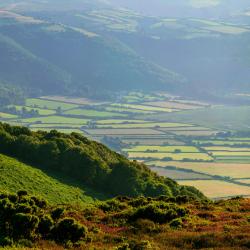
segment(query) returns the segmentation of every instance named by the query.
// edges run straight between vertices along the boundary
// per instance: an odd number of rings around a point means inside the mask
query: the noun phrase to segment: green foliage
[[[55,239],[59,242],[63,242],[65,243],[69,241],[73,242],[74,243],[80,240],[81,239],[86,238],[87,234],[88,231],[86,227],[79,224],[73,219],[71,218],[65,218],[61,220],[60,220],[57,224],[53,230],[53,234],[55,235]]]
[[[135,212],[132,218],[135,219],[148,219],[154,222],[159,223],[166,223],[171,221],[177,218],[186,216],[188,212],[184,209],[177,206],[173,204],[155,203],[156,204],[151,204],[141,207],[138,208]]]
[[[55,221],[51,218],[53,213],[55,217],[55,209],[50,213],[46,202],[43,201],[36,197],[28,196],[26,191],[21,191],[16,195],[4,193],[0,193],[0,246],[6,246],[11,245],[15,242],[25,241],[29,242],[38,239],[48,239],[55,240],[59,243],[63,243],[70,242],[74,243],[87,237],[88,229],[84,226],[79,224],[72,218],[63,218],[62,212],[56,212],[62,217],[59,221]]]
[[[102,144],[89,140],[81,135],[76,133],[72,133],[68,135],[60,133],[55,130],[48,132],[31,132],[28,128],[22,127],[16,127],[5,124],[0,124],[0,152],[16,157],[23,161],[33,164],[41,168],[51,170],[65,174],[97,190],[113,195],[125,195],[133,197],[142,195],[154,197],[161,195],[171,197],[182,193],[190,197],[203,198],[205,197],[195,189],[190,189],[179,186],[175,181],[158,176],[152,172],[143,164],[133,161],[129,161],[124,157],[110,150]]]
[[[25,100],[24,94],[23,93],[21,89],[17,87],[5,84],[1,84],[1,81],[0,83],[0,106],[1,108],[4,106],[12,104],[23,104]]]
[[[98,206],[107,215],[104,217],[104,221],[111,221],[119,225],[124,226],[131,223],[136,230],[137,231],[148,233],[157,232],[159,224],[168,224],[173,227],[178,228],[182,225],[182,219],[183,219],[189,216],[189,210],[181,206],[177,202],[174,198],[167,198],[163,199],[163,197],[151,198],[141,197],[135,198],[121,197],[117,197],[117,198],[100,203]]]
[[[181,228],[183,224],[182,219],[180,218],[175,218],[177,219],[173,219],[170,223],[170,225],[169,223],[170,227],[174,228],[178,229],[176,228]]]
[[[51,212],[51,217],[54,218],[52,219],[56,221],[60,219],[64,213],[64,209],[60,207],[59,207],[55,209]]]
[[[47,200],[51,204],[64,204],[66,203],[83,205],[86,203],[94,202],[92,197],[103,199],[103,196],[95,192],[78,182],[60,173],[55,173],[55,171],[42,171],[36,168],[20,162],[13,158],[0,154],[0,190],[4,190],[10,192],[17,192],[24,189],[28,191],[30,194],[35,195],[33,198],[35,203],[38,207],[42,208],[46,206],[45,201],[36,198],[37,195]]]

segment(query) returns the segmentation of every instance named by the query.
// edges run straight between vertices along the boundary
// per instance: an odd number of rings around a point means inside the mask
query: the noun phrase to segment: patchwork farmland
[[[187,100],[164,93],[149,94],[132,92],[120,95],[116,100],[106,101],[95,100],[86,98],[78,98],[58,96],[48,96],[27,99],[23,105],[15,106],[9,106],[0,112],[0,120],[15,125],[24,125],[35,131],[40,130],[50,131],[54,129],[66,133],[81,133],[88,137],[101,142],[131,159],[144,162],[160,175],[172,178],[184,185],[191,185],[201,189],[209,198],[224,198],[238,195],[250,196],[250,134],[246,135],[242,131],[249,118],[241,115],[242,119],[235,117],[235,111],[245,113],[249,111],[250,107],[218,107],[208,103],[203,103],[193,100]],[[204,117],[204,120],[200,120],[196,117]],[[206,117],[207,115],[214,118]]]

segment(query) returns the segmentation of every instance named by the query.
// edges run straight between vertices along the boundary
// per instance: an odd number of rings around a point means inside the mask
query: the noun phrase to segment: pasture
[[[26,106],[34,108],[38,108],[47,109],[58,110],[56,109],[61,108],[62,110],[66,110],[76,108],[78,107],[78,105],[66,103],[55,101],[46,100],[35,98],[31,98],[26,100]]]
[[[250,145],[250,141],[235,140],[230,140],[224,139],[226,140],[219,139],[221,140],[193,140],[193,144],[194,143],[201,146],[205,146],[209,145],[210,147],[210,145],[215,146],[236,146],[241,145],[246,146]]]
[[[92,117],[103,118],[120,117],[126,117],[126,115],[125,114],[110,112],[94,110],[95,109],[83,109],[77,108],[79,109],[72,109],[64,112],[65,115],[79,116]]]
[[[203,107],[199,105],[195,105],[182,103],[175,101],[160,101],[158,102],[145,102],[144,105],[150,106],[154,106],[156,107],[172,109],[181,110],[186,110],[202,108]]]
[[[191,180],[187,181],[178,181],[179,184],[184,185],[193,186],[200,190],[202,192],[208,197],[212,199],[225,198],[236,196],[243,196],[250,197],[250,187],[248,186],[238,185],[233,183],[215,180]]]
[[[10,114],[2,112],[0,112],[0,118],[5,119],[14,119],[18,117],[17,115]]]
[[[209,136],[213,136],[219,131],[205,130],[190,130],[182,131],[175,130],[171,131],[171,132],[178,136],[189,136],[200,137],[205,136],[203,137]]]
[[[151,151],[164,152],[177,153],[175,152],[182,153],[199,153],[199,149],[195,148],[197,147],[187,146],[136,146],[131,148],[125,149],[122,151],[129,152],[144,152]]]
[[[144,105],[134,104],[125,104],[115,103],[111,105],[114,107],[125,108],[127,108],[132,109],[145,111],[160,112],[172,112],[175,110],[168,108],[157,107]]]
[[[86,125],[89,120],[87,119],[83,119],[73,118],[61,116],[48,116],[44,117],[39,117],[31,118],[21,119],[20,121],[24,123],[34,123],[38,124],[42,123],[49,124],[62,124],[60,123],[67,124],[73,124]]]
[[[164,134],[161,132],[156,130],[144,128],[142,129],[114,129],[110,128],[112,129],[85,129],[86,132],[91,135],[101,135],[105,136],[110,135],[138,135],[159,135]]]
[[[203,174],[194,173],[186,172],[178,170],[174,170],[160,167],[151,167],[151,170],[157,173],[161,176],[167,177],[176,180],[208,180],[212,179],[211,177]]]
[[[227,177],[232,178],[250,178],[250,163],[246,164],[236,163],[218,163],[210,162],[212,163],[198,162],[171,162],[155,161],[151,161],[146,164],[153,166],[163,167],[170,166],[176,167],[177,169],[190,170],[191,170],[198,173],[205,174],[213,176]]]
[[[97,128],[112,128],[116,129],[129,128],[172,128],[172,129],[190,126],[190,127],[193,125],[178,123],[167,123],[169,122],[155,123],[151,122],[147,121],[149,122],[138,123],[128,124],[130,123],[120,124],[107,124],[97,125]]]
[[[40,97],[40,99],[52,101],[67,103],[78,105],[99,105],[105,103],[103,102],[96,101],[88,98],[76,98],[61,96],[42,96],[44,97]]]
[[[14,106],[17,111],[21,111],[23,110],[30,111],[34,110],[34,111],[38,112],[39,115],[44,116],[56,114],[56,111],[54,110],[46,109],[38,108],[34,108],[27,106]]]
[[[240,194],[247,195],[246,191],[241,188],[246,188],[250,179],[250,137],[232,135],[221,137],[216,132],[244,130],[250,125],[249,106],[230,107],[216,106],[192,100],[182,100],[163,93],[151,94],[132,92],[119,97],[120,101],[98,101],[85,98],[77,98],[58,96],[47,96],[39,98],[28,98],[24,106],[16,106],[19,115],[10,114],[4,110],[0,114],[0,119],[15,125],[24,125],[33,130],[42,130],[49,131],[56,128],[59,132],[69,133],[74,132],[81,133],[91,139],[104,142],[104,137],[111,140],[106,140],[107,146],[113,146],[108,142],[113,140],[117,145],[117,151],[129,157],[145,163],[160,175],[172,178],[179,181],[194,182],[194,185],[201,186],[201,190],[215,198]],[[33,109],[39,112],[28,118],[21,112],[24,107],[28,112]],[[223,190],[216,192],[216,187],[219,183],[223,183]],[[210,185],[207,189],[201,185],[203,181]],[[209,187],[212,188],[209,194]]]
[[[68,128],[80,128],[84,125],[77,124],[73,124],[57,123],[51,123],[47,124],[30,124],[29,127],[32,128],[36,128],[41,129],[46,128],[44,129],[49,128],[53,129]]]
[[[129,158],[136,159],[145,159],[143,160],[152,159],[157,159],[162,160],[166,158],[166,159],[170,158],[169,159],[171,163],[171,160],[176,161],[188,161],[186,160],[193,161],[213,161],[213,158],[205,153],[175,153],[159,152],[161,153],[153,152],[155,153],[147,152],[128,152],[128,154]]]
[[[147,146],[149,145],[154,146],[171,145],[181,146],[185,145],[185,143],[179,140],[168,138],[162,137],[158,137],[160,138],[126,138],[122,139],[122,143],[123,142],[132,146],[135,145],[142,145]]]
[[[104,120],[98,120],[97,119],[96,124],[101,125],[107,125],[122,124],[137,124],[146,123],[149,121],[141,120],[128,120],[122,119],[124,120],[120,119],[106,119]]]
[[[124,113],[132,115],[139,114],[145,114],[143,115],[148,114],[146,115],[150,114],[154,114],[156,112],[149,111],[139,110],[127,108],[121,107],[106,106],[105,111],[111,112],[115,112]]]
[[[62,133],[69,134],[74,132],[77,133],[83,134],[83,131],[79,130],[81,129],[67,128],[69,129],[61,128],[56,128],[57,131]],[[49,132],[53,129],[49,128],[41,128],[43,129],[39,128],[31,128],[32,131],[37,131],[41,130],[44,131]]]
[[[220,146],[222,147],[218,146],[214,146],[210,147],[202,147],[207,151],[211,151],[211,152],[215,151],[218,152],[216,151],[223,152],[223,151],[230,152],[250,152],[250,148],[248,147],[230,147]]]

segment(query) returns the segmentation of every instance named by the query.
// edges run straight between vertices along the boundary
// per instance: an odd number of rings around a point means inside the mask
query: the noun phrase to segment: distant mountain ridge
[[[159,88],[170,89],[183,80],[178,75],[139,56],[131,49],[113,37],[106,37],[81,28],[45,22],[37,23],[33,23],[35,19],[31,21],[20,16],[16,18],[1,18],[0,14],[0,20],[6,22],[1,25],[0,38],[0,49],[1,55],[0,62],[1,66],[0,71],[0,79],[4,82],[15,84],[28,89],[35,89],[45,94],[71,93],[78,92],[98,91],[103,89],[113,91],[127,90],[135,88],[141,89],[146,88],[151,90]]]
[[[70,9],[68,1],[50,1],[46,4],[42,1],[22,1],[17,0],[1,2],[0,21],[0,51],[2,56],[0,60],[0,82],[16,85],[25,89],[32,95],[53,94],[76,95],[89,95],[108,96],[108,92],[139,90],[145,91],[160,90],[172,92],[176,94],[208,99],[212,100],[250,91],[249,79],[250,75],[249,44],[250,36],[250,18],[248,12],[250,5],[244,0],[228,2],[224,0],[218,1],[169,1],[157,0],[152,7],[150,2],[143,6],[142,1],[100,1],[74,0],[70,2]],[[144,14],[144,6],[153,11],[158,9],[166,12],[162,17],[158,14],[154,15]],[[171,13],[171,8],[175,8],[177,12]],[[221,10],[227,12],[222,15]]]

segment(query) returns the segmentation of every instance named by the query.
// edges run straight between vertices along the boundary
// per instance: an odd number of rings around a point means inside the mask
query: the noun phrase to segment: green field
[[[54,110],[44,109],[38,108],[34,108],[26,106],[13,106],[15,107],[17,111],[23,111],[21,110],[26,109],[28,111],[34,110],[38,112],[38,114],[43,116],[56,114],[56,111]]]
[[[173,133],[178,136],[186,136],[203,137],[212,136],[216,134],[219,131],[206,130],[208,131],[204,130],[200,130],[202,131],[196,130],[198,131],[192,130],[180,131],[176,130],[178,131],[171,131],[171,133]]]
[[[208,180],[212,179],[212,178],[208,176],[203,174],[186,172],[178,170],[174,170],[166,168],[160,167],[151,167],[151,170],[155,171],[157,173],[161,176],[163,176],[176,180]]]
[[[84,132],[79,129],[69,128],[65,129],[59,128],[31,128],[32,131],[38,131],[40,130],[49,132],[54,129],[56,129],[58,132],[67,134],[74,133],[72,132],[83,134],[83,133]]]
[[[118,119],[108,119],[104,120],[97,120],[95,123],[99,125],[107,125],[122,124],[137,124],[146,123],[149,121],[141,120],[126,120],[122,119],[124,120]]]
[[[11,114],[0,112],[0,118],[5,119],[14,119],[18,117],[19,116]]]
[[[152,115],[151,118],[160,121],[164,120],[178,122],[189,123],[218,130],[234,130],[236,131],[249,130],[250,118],[250,106],[213,106],[211,107],[206,107],[201,109],[181,111],[179,112]]]
[[[203,106],[197,105],[187,104],[178,102],[168,101],[162,101],[158,102],[147,102],[143,104],[147,105],[157,107],[173,109],[180,110],[187,110],[200,108]]]
[[[26,100],[26,106],[45,109],[50,109],[55,110],[59,108],[63,109],[61,110],[66,110],[76,108],[79,106],[77,105],[62,102],[47,100],[46,100],[35,98],[31,98]]]
[[[21,119],[20,121],[24,123],[43,123],[47,124],[51,123],[54,124],[58,123],[58,124],[62,123],[67,124],[73,124],[86,125],[89,120],[85,119],[72,118],[61,116],[49,116],[45,117],[39,117],[33,118]]]
[[[117,129],[126,128],[173,128],[184,127],[191,126],[189,127],[193,126],[189,124],[175,123],[171,123],[165,122],[159,123],[145,122],[143,123],[127,124],[113,124],[97,125],[97,128],[113,128]]]
[[[120,107],[107,106],[105,109],[106,111],[113,112],[125,113],[132,114],[154,114],[155,112],[146,111],[133,109]]]
[[[174,139],[167,138],[163,137],[162,138],[158,137],[160,138],[126,138],[122,139],[122,143],[123,142],[127,144],[131,145],[131,146],[136,144],[146,146],[150,145],[153,146],[171,145],[176,145],[181,146],[185,145],[185,143],[181,141]]]
[[[197,147],[187,146],[136,146],[128,149],[124,149],[123,151],[128,152],[144,152],[151,151],[164,152],[168,152],[173,153],[176,151],[181,151],[178,153],[199,153],[199,149],[195,148]]]
[[[164,134],[161,132],[156,130],[144,128],[142,129],[85,129],[86,132],[91,135],[104,135],[102,136],[109,135],[125,135],[123,136],[130,135],[141,135],[145,136],[150,135],[159,135]]]
[[[249,151],[250,153],[250,148],[248,147],[226,147],[220,146],[222,147],[218,146],[214,146],[210,147],[202,147],[207,151],[221,151],[236,152],[247,152]]]
[[[140,110],[144,111],[161,112],[170,112],[174,111],[173,109],[157,107],[144,105],[130,104],[125,104],[116,103],[112,104],[113,107],[126,108]]]
[[[123,114],[112,112],[99,111],[90,109],[71,109],[73,110],[65,111],[64,114],[67,115],[81,116],[92,117],[102,118],[119,117],[127,117],[125,116],[127,115]]]
[[[86,125],[77,124],[73,124],[65,123],[67,124],[61,123],[52,123],[46,124],[42,123],[44,124],[30,124],[29,126],[30,128],[39,129],[55,128],[58,129],[66,128],[66,129],[70,128],[71,130],[71,128],[76,129],[80,128]]]
[[[248,106],[232,107],[215,106],[190,100],[175,100],[167,95],[155,94],[150,95],[138,93],[126,94],[120,103],[90,101],[85,98],[57,97],[45,97],[45,99],[28,99],[25,108],[29,111],[35,108],[39,113],[39,117],[22,118],[4,113],[0,113],[1,118],[15,125],[22,124],[28,126],[33,130],[43,130],[48,131],[55,129],[64,133],[77,132],[102,143],[106,137],[107,146],[112,147],[108,142],[113,138],[120,152],[132,159],[145,162],[161,175],[170,177],[176,180],[203,180],[218,181],[218,178],[225,179],[224,185],[228,179],[232,180],[242,178],[248,178],[250,158],[250,137],[239,136],[232,134],[225,138],[216,133],[231,130],[246,130],[250,123]],[[16,106],[17,110],[22,110],[23,106]],[[234,188],[231,195],[237,194]],[[213,182],[209,182],[213,188]],[[178,110],[178,112],[170,112]]]
[[[93,202],[93,199],[89,196],[91,196],[90,190],[85,188],[81,185],[79,183],[73,182],[68,178],[64,176],[61,178],[60,175],[56,175],[52,173],[47,174],[47,173],[32,167],[24,164],[14,159],[0,154],[0,190],[7,190],[12,192],[16,192],[20,190],[27,190],[30,194],[37,195],[47,200],[52,204],[75,203],[84,204],[84,202]],[[61,179],[65,180],[62,183]],[[54,178],[49,176],[56,176]],[[81,190],[86,190],[86,194],[84,191]]]
[[[161,131],[169,132],[173,131],[177,132],[178,131],[186,132],[191,131],[189,132],[196,131],[211,131],[210,129],[203,127],[201,127],[193,125],[187,124],[188,126],[185,126],[186,124],[180,123],[181,126],[177,127],[179,126],[174,127],[170,126],[172,127],[165,127],[161,128]],[[171,124],[170,122],[169,124]]]
[[[242,152],[237,151],[239,152],[235,152],[221,151],[216,151],[212,152],[213,156],[217,157],[218,155],[218,157],[221,156],[234,157],[245,156],[250,158],[250,151],[246,152],[240,151]]]
[[[174,161],[182,161],[187,159],[191,161],[211,161],[214,159],[208,155],[204,153],[177,153],[179,154],[173,153],[157,153],[139,152],[128,152],[129,158],[136,159],[159,159],[161,160],[165,158],[170,158]]]
[[[203,146],[201,145],[206,145],[210,144],[208,145],[221,146],[229,146],[242,145],[246,146],[250,145],[250,142],[248,141],[239,141],[235,140],[231,141],[224,139],[226,140],[221,140],[222,139],[218,140],[193,140],[193,143]]]

